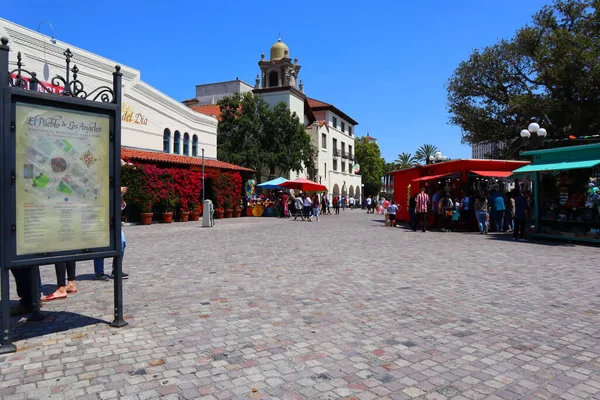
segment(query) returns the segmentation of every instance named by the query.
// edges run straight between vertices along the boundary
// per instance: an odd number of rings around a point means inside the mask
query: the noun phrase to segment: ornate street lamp
[[[433,163],[440,162],[448,160],[448,157],[442,155],[441,151],[436,151],[433,156],[432,154],[429,158],[429,162],[430,161]]]
[[[520,133],[520,136],[524,139],[530,139],[532,140],[528,143],[528,147],[534,148],[540,146],[543,142],[544,138],[548,135],[546,129],[540,127],[540,126],[534,119],[529,125],[527,129],[523,129]]]

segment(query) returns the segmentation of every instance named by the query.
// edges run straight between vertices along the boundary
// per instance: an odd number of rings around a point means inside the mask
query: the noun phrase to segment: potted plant
[[[152,205],[152,201],[148,201],[143,204],[141,204],[141,207],[142,211],[140,215],[141,217],[141,224],[144,225],[150,225],[152,222],[153,218]]]
[[[222,208],[215,208],[215,218],[218,219],[223,219],[224,217],[225,210]]]
[[[237,218],[241,217],[242,209],[243,199],[240,198],[240,200],[236,205],[234,209],[233,216],[235,218]]]
[[[188,197],[182,194],[177,198],[179,199],[180,219],[181,222],[188,222],[190,213],[189,210],[189,201]]]
[[[174,192],[171,190],[166,189],[161,194],[158,201],[160,210],[161,210],[162,214],[161,214],[163,222],[167,223],[171,223],[173,219],[173,211],[177,203],[177,198]]]
[[[190,206],[191,214],[190,212],[190,217],[191,221],[199,221],[199,220],[201,213],[201,206],[196,202],[191,202]]]
[[[233,214],[233,203],[232,199],[228,197],[229,198],[225,198],[224,202],[225,218],[232,218]]]

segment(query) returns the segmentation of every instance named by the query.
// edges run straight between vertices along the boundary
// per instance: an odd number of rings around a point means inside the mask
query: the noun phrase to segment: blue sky
[[[467,59],[473,49],[490,45],[502,38],[510,38],[518,28],[530,22],[532,14],[552,0],[431,0],[409,1],[264,1],[260,2],[236,0],[226,2],[180,1],[167,2],[155,0],[110,2],[84,0],[76,4],[66,1],[30,0],[25,8],[21,1],[10,0],[0,13],[2,17],[35,30],[42,21],[50,21],[54,27],[56,38],[140,70],[142,79],[177,100],[193,98],[195,85],[239,78],[253,85],[262,51],[267,54],[279,33],[290,49],[291,57],[298,57],[306,95],[335,105],[361,123],[354,129],[358,137],[368,132],[377,138],[385,159],[392,162],[400,152],[413,152],[423,143],[433,143],[450,158],[470,158],[470,147],[461,144],[460,128],[448,125],[445,84],[460,61]],[[41,25],[40,32],[51,33],[48,25]]]

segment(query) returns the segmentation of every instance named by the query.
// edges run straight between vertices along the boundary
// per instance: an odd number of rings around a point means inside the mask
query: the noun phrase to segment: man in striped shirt
[[[421,186],[421,191],[416,197],[416,208],[415,210],[417,214],[417,219],[415,224],[413,227],[413,231],[416,231],[419,221],[422,216],[423,220],[423,227],[422,231],[425,232],[427,225],[427,213],[428,209],[429,197],[425,192],[425,188]]]

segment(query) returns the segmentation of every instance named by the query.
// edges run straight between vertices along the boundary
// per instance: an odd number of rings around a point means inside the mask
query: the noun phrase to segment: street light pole
[[[204,164],[205,159],[204,154],[204,148],[201,149],[202,155],[202,203],[204,206],[205,196],[205,175]]]

